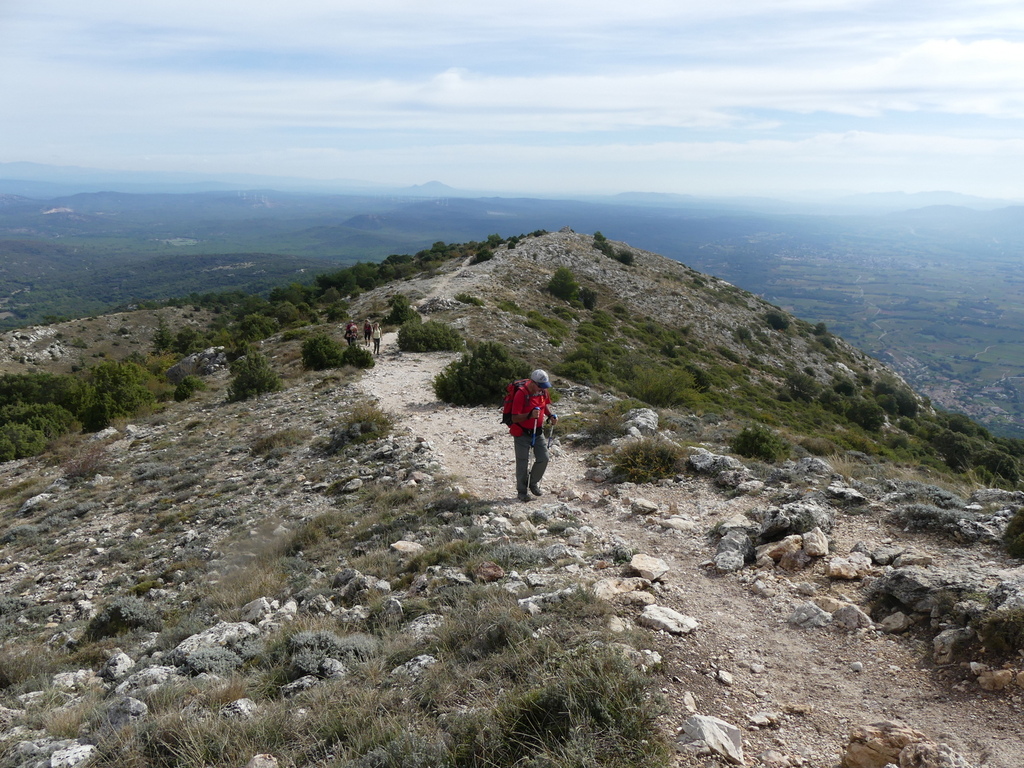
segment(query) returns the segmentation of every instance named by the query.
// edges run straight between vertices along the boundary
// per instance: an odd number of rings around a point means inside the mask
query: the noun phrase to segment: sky
[[[120,170],[250,174],[405,185],[437,181],[462,189],[545,194],[648,192],[705,195],[765,195],[944,190],[1024,201],[1024,4],[1016,0],[719,0],[542,0],[519,0],[506,6],[474,0],[291,0],[282,3],[263,0],[0,0],[0,160]]]

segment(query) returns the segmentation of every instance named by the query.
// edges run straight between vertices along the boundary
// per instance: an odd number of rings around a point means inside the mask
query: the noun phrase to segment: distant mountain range
[[[453,198],[508,197],[509,191],[458,189],[437,181],[401,187],[354,179],[333,179],[327,180],[254,174],[145,171],[120,171],[24,162],[0,163],[0,193],[43,199],[88,192],[177,193],[252,190],[274,190],[310,194],[395,195],[408,197]],[[849,212],[878,213],[937,205],[954,205],[979,210],[991,210],[1024,201],[986,198],[942,191],[914,193],[888,192],[853,194],[842,192],[815,192],[778,199],[766,197],[704,197],[682,194],[629,191],[614,195],[569,195],[573,199],[650,207],[731,209],[773,213],[805,213],[816,214]],[[528,197],[544,199],[567,196],[530,193]]]

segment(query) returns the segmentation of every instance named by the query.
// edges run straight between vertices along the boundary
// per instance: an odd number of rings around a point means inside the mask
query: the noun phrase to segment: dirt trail
[[[698,713],[713,715],[744,729],[749,766],[765,764],[755,758],[771,748],[790,756],[792,766],[838,767],[852,726],[896,718],[953,747],[979,768],[1020,768],[1024,763],[1024,725],[1019,698],[981,692],[972,681],[963,689],[948,678],[958,670],[935,670],[928,660],[928,646],[863,630],[853,634],[832,628],[808,630],[790,627],[786,621],[795,606],[809,599],[792,582],[814,585],[802,589],[853,599],[858,585],[831,583],[818,572],[806,571],[791,580],[755,570],[721,577],[706,565],[712,553],[704,534],[716,522],[766,502],[756,497],[727,498],[699,478],[666,487],[642,486],[633,492],[694,523],[694,532],[667,531],[654,520],[628,513],[630,498],[618,498],[613,489],[586,482],[582,453],[556,444],[544,483],[550,494],[527,505],[516,501],[511,442],[495,408],[457,408],[438,402],[430,387],[433,377],[457,355],[398,353],[393,333],[384,338],[384,353],[363,379],[363,386],[412,433],[430,440],[439,459],[464,491],[512,514],[562,500],[575,506],[598,542],[623,541],[629,548],[664,559],[671,568],[663,585],[656,588],[657,602],[698,619],[701,627],[682,639],[650,633],[650,645],[664,655],[663,690],[670,703],[669,726],[678,727],[688,716],[683,695],[692,693]],[[845,552],[867,529],[835,532],[838,551]],[[748,719],[759,712],[778,713],[778,727],[759,728]],[[704,759],[680,754],[678,765],[717,765]],[[580,570],[585,578],[620,574],[618,568],[593,573],[587,565]],[[643,606],[621,604],[619,614],[629,620]]]

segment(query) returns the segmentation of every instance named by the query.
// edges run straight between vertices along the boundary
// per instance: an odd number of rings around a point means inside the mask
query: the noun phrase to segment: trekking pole
[[[536,438],[538,430],[538,426],[542,425],[542,412],[535,421],[535,423],[531,439],[531,447],[535,446]],[[533,410],[539,410],[538,408]]]
[[[557,427],[557,418],[552,424],[551,429],[549,435],[547,439],[547,448],[550,448],[552,444],[556,427]]]

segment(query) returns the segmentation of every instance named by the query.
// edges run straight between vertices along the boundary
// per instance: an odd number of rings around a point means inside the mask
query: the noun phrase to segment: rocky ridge
[[[245,585],[255,594],[236,612],[191,604],[198,581],[238,591],[233,579],[255,558],[253,543],[272,548],[332,510],[337,500],[376,488],[468,496],[487,505],[473,522],[487,541],[528,541],[545,556],[532,568],[467,573],[438,566],[423,590],[468,582],[494,583],[515,596],[525,614],[541,613],[582,587],[610,606],[609,629],[641,640],[623,648],[656,680],[669,706],[660,721],[678,744],[677,765],[830,766],[983,766],[1015,768],[1024,760],[1024,664],[1011,658],[989,663],[972,628],[981,616],[1024,606],[1024,570],[996,545],[1011,513],[1024,502],[1019,494],[984,488],[964,497],[920,482],[884,477],[881,466],[850,467],[810,458],[771,468],[737,460],[712,439],[691,451],[686,472],[652,486],[616,483],[607,462],[556,438],[544,497],[526,505],[514,501],[507,439],[492,409],[449,407],[434,400],[428,383],[453,356],[400,354],[389,337],[378,365],[355,382],[335,373],[299,373],[287,348],[267,345],[278,366],[293,371],[287,390],[250,403],[224,404],[225,372],[211,374],[211,391],[152,418],[91,436],[61,461],[25,460],[0,465],[5,497],[0,536],[0,618],[7,664],[25,665],[33,642],[71,661],[86,632],[130,589],[153,611],[186,613],[174,644],[156,631],[132,634],[91,663],[56,670],[39,686],[5,685],[0,701],[0,738],[5,766],[75,766],[101,761],[105,733],[146,723],[155,700],[219,684],[246,660],[254,644],[291,624],[323,617],[358,628],[375,610],[391,616],[422,643],[446,621],[440,614],[402,620],[417,591],[347,565],[353,553],[339,553],[335,569],[313,569],[303,590],[270,583]],[[292,651],[306,673],[280,686],[273,696],[284,702],[347,677],[359,652],[347,647],[328,654],[309,647]],[[465,267],[422,284],[423,301],[435,301],[472,284],[480,291],[509,279],[483,276],[505,268],[499,260],[474,271]],[[352,404],[371,401],[394,417],[394,428],[367,442],[349,414]],[[905,508],[926,502],[931,509],[966,509],[947,529],[917,528]],[[424,532],[382,533],[381,546],[411,557],[430,543]],[[438,661],[427,652],[385,672],[395,679],[419,679]],[[653,411],[633,414],[632,432],[679,438]],[[269,703],[242,696],[224,702],[221,718],[245,718]],[[574,387],[558,407],[564,413],[587,408],[594,394]],[[58,714],[86,709],[75,735],[60,732]],[[284,433],[288,443],[256,449],[260,439]],[[250,766],[277,765],[274,755],[253,754]]]

